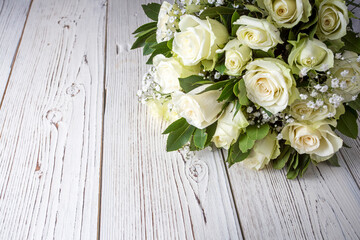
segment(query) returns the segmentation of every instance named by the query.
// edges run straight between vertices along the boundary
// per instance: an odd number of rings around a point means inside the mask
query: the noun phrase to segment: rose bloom
[[[290,113],[295,119],[299,121],[314,122],[324,120],[328,118],[329,114],[335,116],[337,112],[337,109],[331,104],[325,102],[323,106],[319,107],[318,109],[312,108],[311,108],[307,105],[308,101],[309,100],[302,100],[298,99],[291,105],[290,112]]]
[[[190,66],[184,66],[178,61],[174,57],[168,58],[161,54],[154,56],[153,63],[156,70],[154,77],[154,81],[160,85],[162,93],[171,93],[181,89],[179,82],[179,78],[185,78],[189,76],[198,74],[200,71],[200,65]]]
[[[283,138],[300,154],[310,154],[310,156],[314,161],[319,162],[327,160],[333,156],[342,146],[343,142],[342,139],[335,134],[328,124],[335,125],[336,121],[320,121],[308,125],[304,123],[296,122],[290,123],[286,125],[282,131]]]
[[[227,149],[236,141],[239,136],[241,130],[247,127],[249,124],[246,118],[241,110],[240,110],[234,115],[236,111],[234,103],[230,103],[226,110],[219,119],[217,123],[217,127],[214,135],[212,140],[215,144],[217,148],[221,148]]]
[[[172,7],[173,6],[169,3],[165,1],[164,1],[161,6],[159,12],[157,26],[156,39],[158,43],[169,40],[167,36],[167,30],[168,30],[167,26],[169,18],[170,18],[169,13],[171,11]]]
[[[288,65],[284,62],[278,59],[272,58],[264,58],[262,59],[257,59],[246,66],[247,71],[243,78],[245,83],[248,98],[253,102],[264,108],[274,114],[282,111],[298,97],[295,80]]]
[[[316,33],[320,40],[336,40],[341,38],[346,35],[347,32],[346,29],[349,22],[348,9],[344,2],[340,0],[322,0],[318,8],[318,14],[319,16],[317,32]]]
[[[275,26],[270,23],[265,19],[259,19],[246,16],[242,16],[233,24],[241,25],[236,33],[238,39],[241,43],[246,45],[252,49],[257,49],[262,50],[266,52],[270,49],[274,47],[279,43],[283,43],[280,36],[280,32]]]
[[[215,52],[220,53],[221,53],[225,51],[225,66],[226,68],[225,73],[228,75],[233,76],[237,76],[241,75],[241,74],[245,68],[247,63],[251,60],[252,54],[252,52],[250,48],[245,45],[242,45],[240,41],[237,39],[233,39],[227,43],[223,49],[220,49]]]
[[[260,6],[268,11],[271,18],[276,24],[276,25],[280,27],[291,28],[298,24],[300,21],[304,22],[308,22],[311,14],[311,10],[312,8],[308,0],[256,0]]]
[[[268,165],[271,159],[276,159],[280,154],[279,144],[277,139],[276,138],[276,134],[272,133],[269,133],[264,139],[256,141],[254,146],[249,155],[246,159],[242,161],[242,164],[246,167],[250,169],[258,170],[262,169],[267,165]]]
[[[358,56],[356,53],[349,51],[345,51],[343,55],[344,60],[335,60],[335,66],[329,71],[332,73],[332,77],[338,79],[339,83],[343,82],[345,83],[343,88],[337,88],[336,91],[338,93],[344,98],[345,102],[353,101],[352,97],[358,95],[360,92],[360,64],[357,60]],[[328,85],[331,86],[331,77],[327,82]]]
[[[175,111],[182,117],[186,119],[188,123],[194,126],[199,129],[203,129],[209,126],[218,120],[223,104],[217,101],[222,91],[214,90],[201,93],[203,91],[210,85],[203,85],[186,94],[182,92],[175,92],[172,97]]]
[[[225,45],[228,40],[229,35],[227,31],[226,27],[219,22],[215,20],[208,18],[205,20],[201,20],[201,19],[191,15],[183,15],[181,19],[179,24],[180,32],[175,33],[174,37],[173,46],[173,50],[178,56],[182,61],[184,65],[189,66],[198,64],[201,60],[214,60],[216,50]]]
[[[310,40],[308,37],[304,37],[295,42],[291,42],[294,46],[290,54],[288,59],[289,65],[293,68],[294,72],[298,74],[299,72],[304,73],[310,70],[322,71],[326,71],[330,68],[334,66],[334,55],[332,51],[322,42],[317,39]]]

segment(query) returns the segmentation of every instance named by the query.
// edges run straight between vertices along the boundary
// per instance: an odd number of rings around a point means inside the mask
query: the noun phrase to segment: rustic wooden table
[[[140,88],[142,76],[148,68],[140,51],[129,51],[133,38],[130,32],[147,21],[141,10],[141,0],[0,0],[0,239],[229,239],[360,239],[360,140],[347,140],[353,148],[340,150],[341,169],[324,164],[310,168],[303,179],[287,180],[284,172],[266,169],[258,173],[236,165],[228,169],[224,161],[224,153],[220,151],[202,152],[199,160],[186,160],[178,153],[165,153],[165,137],[160,134],[166,123],[150,117],[146,107],[137,103],[136,91]]]

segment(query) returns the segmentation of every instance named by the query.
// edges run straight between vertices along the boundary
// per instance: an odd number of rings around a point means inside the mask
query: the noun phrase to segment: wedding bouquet
[[[287,168],[287,177],[292,179],[303,175],[311,161],[314,165],[327,160],[331,165],[338,165],[336,154],[342,146],[346,146],[343,141],[335,132],[337,131],[351,138],[357,138],[358,134],[357,120],[360,103],[358,96],[360,90],[360,39],[352,27],[352,19],[356,18],[350,10],[360,6],[352,1],[329,0],[179,0],[171,4],[165,1],[161,4],[153,3],[142,6],[146,15],[153,21],[141,26],[134,32],[136,40],[131,49],[143,47],[143,55],[151,55],[147,63],[152,65],[144,77],[142,89],[138,91],[140,102],[148,104],[152,111],[171,123],[164,133],[168,135],[166,150],[173,151],[186,148],[190,151],[198,151],[211,145],[228,150],[227,162],[231,165],[240,162],[247,167],[258,170],[263,168],[271,162],[273,167],[277,169]]]

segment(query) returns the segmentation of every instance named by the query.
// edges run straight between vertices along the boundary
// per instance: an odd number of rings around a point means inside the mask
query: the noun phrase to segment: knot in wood
[[[199,160],[189,160],[191,161],[187,162],[186,170],[187,172],[187,176],[191,178],[194,181],[198,183],[202,181],[208,173],[208,168],[207,164],[203,161]]]
[[[78,84],[73,83],[71,86],[66,89],[66,94],[71,95],[69,96],[73,97],[79,93],[80,92],[80,88],[76,85]]]

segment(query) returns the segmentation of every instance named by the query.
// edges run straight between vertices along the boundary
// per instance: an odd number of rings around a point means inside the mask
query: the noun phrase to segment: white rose
[[[358,56],[355,52],[345,51],[343,55],[344,60],[335,60],[334,68],[330,69],[332,77],[337,79],[342,87],[336,88],[336,92],[340,94],[345,98],[345,102],[353,101],[352,97],[358,95],[360,92],[360,62],[357,62]],[[332,79],[330,78],[327,83],[331,86]]]
[[[334,66],[334,55],[332,51],[322,42],[317,39],[310,40],[307,36],[306,38],[302,38],[295,42],[291,42],[294,46],[289,56],[288,61],[293,70],[295,74],[301,73],[304,75],[310,70],[322,71],[326,71]]]
[[[275,134],[273,133],[269,133],[264,139],[256,141],[254,146],[249,155],[242,163],[244,166],[250,169],[258,170],[262,169],[267,165],[268,165],[271,159],[273,159],[277,158],[280,154],[279,144]]]
[[[308,22],[311,14],[311,6],[308,0],[257,0],[258,4],[264,8],[268,11],[271,18],[276,24],[278,26],[287,28],[291,28],[298,24],[300,21],[304,22]]]
[[[279,43],[283,43],[280,36],[280,31],[273,25],[266,20],[262,19],[253,18],[246,16],[242,16],[233,24],[242,25],[238,29],[236,33],[237,37],[241,43],[246,45],[252,49],[258,49],[262,50],[266,52],[273,47],[274,47]]]
[[[161,41],[166,41],[170,40],[169,36],[167,35],[168,31],[168,27],[167,26],[170,16],[169,14],[172,8],[172,5],[169,3],[165,1],[164,1],[161,6],[159,12],[157,26],[156,39],[158,43],[163,42]]]
[[[320,40],[336,40],[341,38],[346,35],[347,32],[346,29],[349,22],[348,9],[344,2],[340,0],[325,0],[320,3],[318,13],[319,16],[317,32],[316,33]]]
[[[303,154],[309,154],[312,159],[318,162],[324,161],[330,158],[341,148],[343,143],[342,139],[335,134],[330,128],[329,123],[335,125],[336,122],[322,121],[308,125],[304,123],[296,122],[291,123],[285,126],[282,132],[283,137],[298,153]]]
[[[291,114],[296,120],[300,121],[315,122],[319,121],[324,120],[330,116],[335,116],[337,112],[336,108],[331,104],[324,102],[324,105],[316,109],[315,108],[311,108],[307,105],[308,101],[309,100],[296,100],[291,106],[290,111]]]
[[[182,92],[175,92],[173,95],[173,101],[175,110],[180,116],[185,118],[188,123],[196,127],[196,128],[203,129],[209,126],[218,120],[220,111],[221,111],[223,104],[217,101],[222,91],[217,90],[209,91],[202,93],[201,92],[210,85],[203,85],[186,94]]]
[[[217,123],[217,127],[214,135],[212,140],[215,144],[217,148],[221,148],[227,149],[236,141],[239,136],[241,130],[247,127],[249,124],[246,118],[240,109],[234,117],[234,113],[237,112],[233,103],[230,103],[226,110],[219,119]]]
[[[154,81],[158,83],[161,88],[161,92],[166,93],[171,93],[178,90],[182,90],[179,84],[179,78],[185,78],[189,76],[198,74],[200,71],[200,66],[198,65],[193,66],[189,67],[183,65],[173,57],[167,59],[164,55],[160,54],[154,57],[153,61],[156,71],[154,77]]]
[[[225,26],[215,20],[208,18],[205,20],[201,20],[201,19],[191,15],[182,16],[179,24],[180,32],[175,33],[174,37],[173,46],[173,50],[179,57],[182,60],[183,64],[189,66],[198,64],[202,60],[214,60],[216,50],[223,46],[228,40],[229,35]]]
[[[226,69],[225,73],[228,75],[235,76],[239,76],[245,68],[246,64],[250,61],[252,56],[252,52],[250,48],[245,45],[242,45],[240,41],[237,39],[233,39],[227,43],[223,49],[220,49],[215,52],[220,53],[225,51],[225,65]]]
[[[173,110],[169,107],[173,104],[171,100],[163,100],[151,99],[146,102],[146,103],[149,108],[150,112],[153,116],[169,122],[173,122],[179,118],[178,114]]]
[[[297,98],[298,94],[295,81],[288,65],[279,59],[271,58],[265,58],[261,59],[257,59],[246,66],[247,71],[243,78],[245,83],[248,98],[253,102],[263,107],[272,113],[275,114],[282,111]]]

